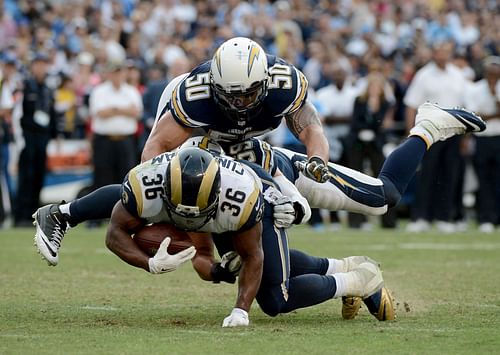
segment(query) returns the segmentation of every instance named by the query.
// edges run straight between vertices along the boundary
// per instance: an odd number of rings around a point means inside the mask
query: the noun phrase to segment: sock
[[[72,227],[84,221],[99,219],[105,219],[110,217],[114,206],[120,199],[121,185],[117,184],[109,185],[102,187],[87,195],[70,203],[70,214],[69,222]]]
[[[348,281],[346,275],[346,273],[338,273],[334,275],[333,275],[335,279],[336,283],[336,291],[334,297],[334,298],[338,298],[346,295],[346,290]]]
[[[430,149],[430,148],[434,142],[434,139],[431,134],[428,130],[422,127],[417,125],[411,129],[409,138],[410,137],[415,137],[419,138],[424,141],[426,145],[426,149]]]
[[[70,209],[70,207],[71,203],[66,203],[59,206],[58,206],[61,213],[65,214],[63,215],[71,216]]]
[[[326,275],[331,275],[336,273],[345,272],[347,271],[345,270],[344,269],[344,262],[341,260],[330,258],[328,260],[327,258],[329,265],[328,263],[328,268],[326,272]]]
[[[399,198],[403,194],[416,171],[426,151],[426,144],[422,138],[418,136],[410,136],[406,141],[399,146],[396,150],[392,152],[386,160],[378,177],[384,182],[384,188],[388,202],[389,207],[394,206]],[[397,191],[391,191],[392,186]]]

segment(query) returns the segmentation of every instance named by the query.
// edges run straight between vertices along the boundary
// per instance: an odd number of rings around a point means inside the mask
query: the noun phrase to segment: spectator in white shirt
[[[120,183],[130,169],[138,163],[136,135],[138,125],[138,121],[142,114],[142,98],[137,89],[125,82],[124,62],[109,62],[106,66],[107,80],[95,87],[91,93],[89,106],[92,119],[94,178],[94,187],[97,188],[109,184]]]
[[[455,227],[452,221],[457,214],[456,197],[461,192],[460,177],[463,167],[463,160],[459,151],[460,137],[456,136],[446,141],[435,143],[423,160],[420,172],[417,176],[417,184],[416,199],[412,209],[412,220],[415,222],[408,225],[408,231],[421,232],[429,229],[431,221],[435,220],[437,229],[446,233],[455,232]],[[407,107],[407,125],[408,129],[413,126],[416,109],[419,105],[427,101],[448,108],[464,105],[464,91],[467,81],[460,70],[450,62],[452,58],[453,44],[449,42],[443,42],[434,44],[433,60],[418,71],[411,83],[404,98],[404,102]]]
[[[484,64],[485,78],[469,86],[466,97],[466,108],[475,112],[481,116],[487,123],[487,130],[483,132],[476,134],[476,148],[473,161],[479,184],[476,203],[477,215],[480,231],[486,233],[492,233],[495,227],[500,221],[500,206],[498,203],[498,191],[500,191],[500,80],[500,57],[496,56],[490,56],[485,59]]]

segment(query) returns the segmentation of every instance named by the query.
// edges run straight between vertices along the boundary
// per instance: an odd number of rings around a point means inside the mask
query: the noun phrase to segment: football
[[[191,240],[187,232],[176,229],[173,225],[166,223],[158,223],[145,226],[140,230],[134,234],[133,238],[138,247],[148,255],[148,256],[153,257],[156,253],[161,243],[166,237],[170,237],[171,241],[167,249],[170,254],[174,254],[187,248],[192,246]]]

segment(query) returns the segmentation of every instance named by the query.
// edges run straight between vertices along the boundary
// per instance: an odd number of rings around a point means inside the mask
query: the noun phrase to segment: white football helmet
[[[215,141],[211,139],[207,136],[196,136],[188,139],[180,146],[176,149],[181,150],[190,147],[198,147],[207,150],[213,154],[213,155],[218,156],[225,154],[223,148]]]
[[[266,54],[262,48],[255,42],[247,38],[241,37],[236,37],[225,42],[218,48],[211,62],[210,75],[211,87],[213,91],[214,98],[220,109],[230,118],[237,121],[247,121],[253,118],[261,111],[262,107],[261,103],[267,95],[268,79],[268,66]]]

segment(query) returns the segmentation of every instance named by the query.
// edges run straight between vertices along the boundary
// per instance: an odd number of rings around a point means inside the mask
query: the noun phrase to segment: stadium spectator
[[[0,68],[0,228],[5,221],[9,219],[12,211],[7,165],[8,161],[8,145],[12,138],[11,114],[14,104],[14,99],[8,82],[8,78],[3,77],[3,72]]]
[[[49,140],[56,136],[56,119],[54,109],[54,101],[53,92],[45,83],[49,62],[49,58],[47,54],[40,52],[34,56],[30,68],[31,76],[24,81],[23,90],[23,113],[20,122],[25,145],[19,157],[18,170],[18,183],[14,222],[15,226],[20,227],[31,226],[31,214],[38,208],[40,195],[46,171],[46,150]]]
[[[142,113],[142,103],[141,96],[137,89],[129,85],[125,81],[124,63],[120,61],[108,61],[106,68],[107,80],[95,87],[90,96],[90,113],[92,118],[94,178],[94,188],[98,188],[104,185],[118,183],[122,181],[127,172],[137,163],[136,144],[136,134],[138,126],[138,121]]]
[[[422,168],[417,177],[418,184],[416,198],[412,213],[413,222],[408,225],[407,230],[413,232],[422,232],[428,230],[432,221],[436,220],[436,227],[441,231],[446,233],[455,232],[455,227],[452,222],[456,208],[454,204],[456,194],[463,189],[459,185],[462,160],[460,153],[460,137],[454,137],[444,142],[437,142],[422,161]],[[441,42],[434,45],[433,61],[426,65],[417,72],[406,93],[404,101],[407,106],[407,127],[411,127],[414,123],[414,117],[417,106],[427,101],[446,107],[464,106],[464,91],[467,81],[460,70],[450,62],[453,54],[453,44],[449,42]]]
[[[60,135],[65,138],[73,138],[76,130],[76,110],[77,98],[72,78],[64,73],[61,73],[60,78],[60,84],[58,88],[55,92],[55,111],[57,115],[57,130]]]
[[[379,73],[373,73],[368,76],[366,89],[355,99],[350,126],[350,131],[347,138],[346,151],[348,166],[359,171],[363,171],[365,166],[364,161],[368,159],[371,173],[376,177],[379,173],[385,158],[382,149],[385,142],[383,127],[387,117],[392,113],[391,109],[391,102],[385,93],[386,79]],[[366,219],[363,215],[349,213],[349,226],[356,228],[369,228],[370,225],[366,223]]]
[[[478,222],[480,231],[486,233],[492,233],[500,217],[500,209],[497,196],[500,186],[500,69],[500,57],[496,56],[490,56],[485,59],[484,64],[485,78],[472,85],[467,92],[466,99],[466,107],[480,114],[487,123],[488,129],[484,132],[476,134],[476,150],[474,156],[474,164],[479,183],[477,195],[477,201],[476,205]]]

